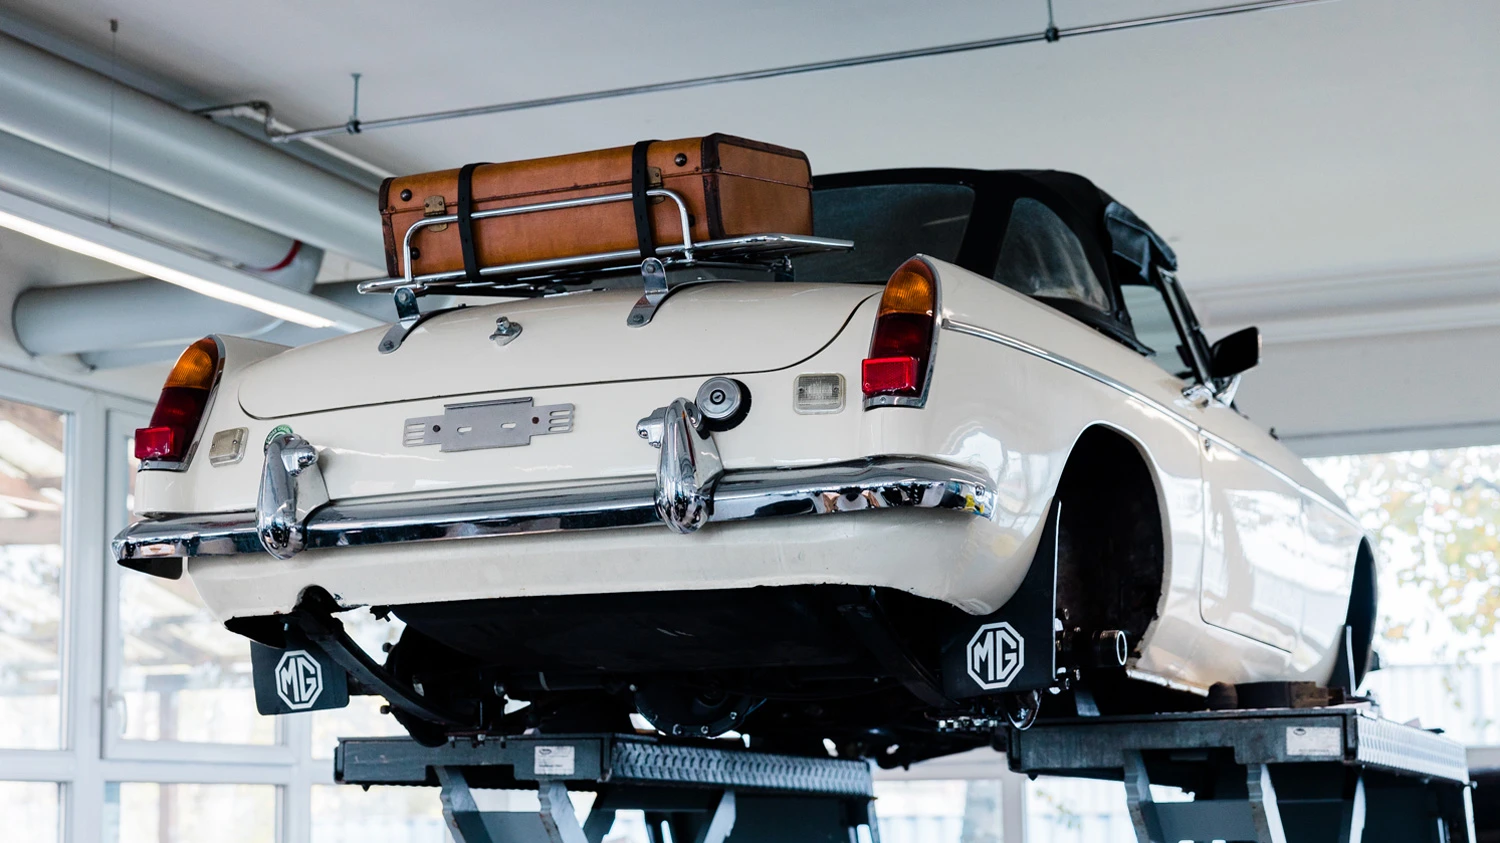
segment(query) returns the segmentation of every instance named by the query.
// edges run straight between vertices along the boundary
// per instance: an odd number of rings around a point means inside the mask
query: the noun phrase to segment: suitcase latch
[[[424,202],[424,217],[444,216],[447,212],[445,198],[441,195],[434,195],[426,198]],[[430,226],[430,230],[435,231],[444,231],[448,226],[447,222]]]
[[[648,189],[658,189],[663,187],[664,183],[664,179],[662,171],[660,167],[652,166],[647,167],[647,185]],[[650,204],[659,204],[667,200],[665,196],[654,196],[647,199]]]

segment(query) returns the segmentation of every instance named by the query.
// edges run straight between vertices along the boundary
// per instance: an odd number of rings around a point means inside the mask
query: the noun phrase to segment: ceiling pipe
[[[213,256],[244,270],[264,272],[289,260],[298,248],[298,241],[195,204],[15,136],[0,131],[0,189],[32,196],[51,204],[131,230],[154,239]]]
[[[17,296],[12,309],[13,328],[17,341],[29,354],[42,356],[162,346],[173,357],[186,345],[210,333],[256,336],[284,324],[281,320],[244,307],[203,296],[167,282],[146,278],[26,289]],[[312,291],[322,260],[322,250],[303,246],[272,277],[285,286],[303,293]],[[332,336],[343,332],[327,329],[319,333]]]
[[[0,130],[202,206],[214,208],[255,225],[373,265],[383,265],[383,249],[374,193],[239,133],[140,92],[4,34],[0,37]]]
[[[229,330],[201,331],[173,343],[80,352],[76,355],[82,363],[92,369],[112,369],[167,362],[175,359],[187,345],[208,333],[226,333],[293,347],[340,335],[337,331],[326,329],[312,329],[290,323],[280,322],[264,330],[254,333]],[[373,296],[358,294],[358,281],[320,284],[313,293],[382,320],[395,320],[393,301],[387,296]],[[433,307],[445,307],[453,304],[450,296],[427,296],[428,304]]]
[[[287,143],[345,134],[359,134],[376,130],[586,102],[767,79],[999,48],[1037,42],[1055,42],[1065,38],[1229,16],[1289,6],[1328,2],[1333,0],[1253,0],[1234,4],[1082,26],[1059,28],[1051,21],[1051,7],[1048,3],[1049,25],[1045,30],[977,40],[777,67],[630,86],[389,118],[362,121],[355,116],[340,124],[293,131],[269,132],[274,143]]]

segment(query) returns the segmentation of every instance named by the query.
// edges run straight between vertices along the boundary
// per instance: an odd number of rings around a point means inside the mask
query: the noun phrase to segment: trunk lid
[[[437,314],[419,326],[394,353],[381,354],[377,348],[385,327],[338,337],[288,351],[253,365],[242,374],[238,398],[245,412],[260,419],[292,416],[359,406],[557,386],[771,371],[789,367],[817,352],[838,334],[856,308],[881,288],[867,285],[733,282],[700,285],[673,292],[646,327],[627,327],[626,318],[640,293],[622,290],[512,301]],[[489,338],[500,315],[522,326],[521,334],[504,347]]]

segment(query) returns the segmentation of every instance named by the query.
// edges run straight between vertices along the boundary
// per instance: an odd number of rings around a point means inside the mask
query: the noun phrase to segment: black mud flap
[[[1014,596],[1002,607],[989,615],[968,618],[952,631],[942,652],[942,682],[944,694],[952,699],[1044,689],[1056,681],[1057,657],[1056,600],[1058,530],[1062,503],[1054,501],[1033,561]]]
[[[261,715],[277,715],[347,707],[349,700],[348,678],[345,670],[314,645],[294,645],[284,649],[274,648],[251,641],[252,674],[257,710]]]

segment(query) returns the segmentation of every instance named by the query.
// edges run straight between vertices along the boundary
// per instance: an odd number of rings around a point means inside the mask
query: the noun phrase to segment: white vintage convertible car
[[[402,322],[296,349],[213,336],[190,347],[171,374],[150,426],[139,431],[138,519],[114,541],[119,563],[163,577],[187,575],[228,628],[274,648],[309,648],[347,672],[353,690],[383,694],[405,726],[424,742],[467,733],[626,728],[636,712],[667,734],[710,737],[735,729],[765,748],[875,757],[891,765],[986,743],[998,725],[1058,714],[1205,707],[1212,687],[1297,682],[1353,691],[1367,667],[1375,607],[1372,547],[1336,495],[1232,402],[1241,374],[1259,361],[1255,328],[1208,343],[1176,279],[1174,253],[1145,223],[1083,178],[1065,173],[898,170],[819,177],[814,195],[817,238],[764,238],[718,260],[669,260],[652,274],[581,270],[490,291],[530,296],[422,314],[411,281],[392,280]],[[381,663],[352,645],[332,613],[361,605],[405,621],[404,637]]]

